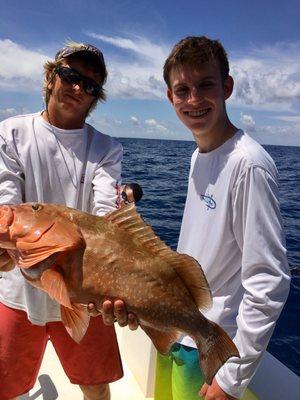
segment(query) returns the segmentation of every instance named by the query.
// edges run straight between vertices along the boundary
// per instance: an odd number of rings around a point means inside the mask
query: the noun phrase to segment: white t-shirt
[[[223,390],[233,396],[239,398],[248,384],[256,369],[273,331],[276,321],[288,296],[290,276],[285,247],[279,207],[277,183],[277,171],[272,159],[264,149],[249,136],[240,130],[231,138],[218,148],[208,153],[200,153],[197,149],[192,155],[187,196],[177,251],[193,256],[201,264],[210,286],[213,298],[213,305],[211,309],[203,313],[207,318],[219,324],[233,339],[240,352],[241,358],[231,358],[219,371],[216,376],[217,381]],[[184,337],[180,342],[188,346],[197,347],[190,337]]]
[[[0,204],[16,204],[36,201],[40,202],[62,204],[99,215],[103,215],[117,206],[117,185],[120,185],[121,175],[122,147],[116,140],[97,131],[86,123],[82,129],[72,130],[64,130],[52,126],[42,118],[41,113],[10,118],[0,123]],[[3,274],[0,280],[0,301],[7,306],[26,311],[29,319],[34,324],[43,325],[47,322],[60,320],[60,306],[44,292],[31,286],[23,277],[18,267],[11,271]]]

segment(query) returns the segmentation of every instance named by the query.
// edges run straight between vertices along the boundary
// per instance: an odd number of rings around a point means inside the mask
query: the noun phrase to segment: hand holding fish
[[[237,400],[237,399],[229,395],[222,390],[215,379],[214,378],[210,386],[206,383],[204,383],[199,392],[199,395],[205,400]]]
[[[128,326],[130,330],[136,330],[139,326],[137,318],[133,313],[127,311],[126,307],[123,301],[118,299],[113,301],[109,300],[105,300],[102,306],[102,310],[98,310],[98,309],[95,303],[88,303],[87,308],[89,315],[93,316],[97,316],[102,314],[104,325],[113,325],[116,321],[121,327]]]

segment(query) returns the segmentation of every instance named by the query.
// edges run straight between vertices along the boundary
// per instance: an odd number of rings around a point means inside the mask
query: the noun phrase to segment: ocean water
[[[190,141],[180,141],[121,138],[120,140],[124,147],[123,182],[137,182],[142,186],[144,194],[142,199],[137,206],[139,211],[160,237],[172,248],[176,249],[184,206],[188,180],[188,175],[191,155],[195,148],[195,143]],[[281,210],[285,229],[289,263],[292,274],[291,290],[286,304],[277,323],[274,333],[268,347],[268,351],[293,371],[300,376],[300,222],[300,147],[274,146],[264,146],[275,161],[279,174],[279,183]]]

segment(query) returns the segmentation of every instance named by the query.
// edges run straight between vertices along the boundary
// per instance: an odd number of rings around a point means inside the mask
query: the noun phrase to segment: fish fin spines
[[[127,205],[123,205],[120,209],[114,211],[106,215],[104,218],[113,223],[117,224],[117,226],[125,230],[152,252],[153,255],[158,255],[162,249],[167,249],[171,252],[173,251],[157,236],[153,230],[143,219],[137,211],[135,205],[132,203]]]
[[[152,341],[154,346],[160,353],[165,355],[169,354],[170,351],[173,344],[180,338],[181,334],[180,332],[175,330],[166,332],[167,331],[160,331],[152,327],[141,324],[141,327],[149,337]]]
[[[205,382],[210,385],[215,375],[224,363],[231,357],[240,357],[238,350],[232,340],[224,330],[216,324],[210,321],[209,321],[213,328],[213,334],[209,336],[209,340],[200,339],[194,338],[198,349],[200,366],[203,372],[205,378]]]
[[[87,330],[89,325],[90,317],[87,312],[85,307],[80,304],[72,304],[72,309],[61,306],[61,315],[62,321],[67,331],[72,338],[76,343],[80,343],[85,334]]]

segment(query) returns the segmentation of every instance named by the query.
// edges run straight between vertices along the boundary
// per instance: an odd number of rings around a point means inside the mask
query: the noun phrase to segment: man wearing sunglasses
[[[71,43],[57,52],[55,60],[45,64],[44,92],[45,96],[45,110],[35,114],[14,117],[0,123],[0,204],[32,202],[59,203],[95,214],[102,215],[116,207],[120,200],[117,196],[121,172],[122,146],[114,139],[97,131],[84,120],[98,103],[106,98],[103,87],[107,76],[105,63],[101,51],[92,45]],[[136,318],[127,312],[121,300],[103,302],[102,316],[91,318],[87,333],[79,345],[70,338],[61,322],[59,305],[45,293],[31,286],[22,276],[19,268],[11,269],[12,263],[6,251],[0,251],[0,270],[6,270],[0,280],[0,400],[13,400],[28,391],[34,386],[48,338],[50,339],[71,382],[80,385],[86,400],[106,400],[110,398],[108,383],[119,379],[123,373],[113,324],[115,317],[121,326],[128,325],[132,330],[137,328]],[[94,316],[92,303],[89,312]]]

